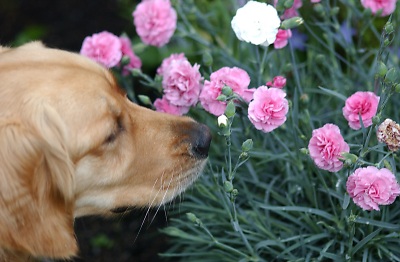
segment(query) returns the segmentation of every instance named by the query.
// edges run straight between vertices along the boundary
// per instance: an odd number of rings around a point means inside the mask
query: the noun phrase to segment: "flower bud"
[[[236,111],[235,106],[233,101],[229,101],[225,110],[225,115],[229,118],[233,117],[235,115]]]
[[[341,155],[342,159],[344,160],[346,164],[350,165],[356,163],[358,159],[358,156],[347,152],[342,152]]]
[[[142,71],[139,69],[132,69],[131,72],[132,76],[137,77],[142,75]]]
[[[292,7],[294,2],[294,0],[287,0],[283,3],[285,4],[283,5],[285,9],[288,9]]]
[[[326,62],[326,58],[325,55],[321,54],[317,54],[319,55],[316,55],[315,59],[316,63],[321,65],[325,63]]]
[[[253,140],[251,139],[247,139],[247,140],[243,142],[242,147],[242,151],[245,152],[249,152],[253,147]]]
[[[399,73],[396,68],[392,67],[394,68],[390,68],[387,72],[385,76],[384,82],[389,83],[394,83],[398,82],[399,78]]]
[[[152,105],[152,103],[149,97],[145,95],[138,95],[138,99],[145,105]]]
[[[225,192],[230,193],[232,192],[234,188],[233,189],[233,184],[229,181],[225,181],[224,184],[224,188]]]
[[[227,100],[227,96],[222,94],[218,96],[217,99],[219,101],[226,101]]]
[[[304,20],[300,17],[293,17],[283,21],[281,25],[281,29],[291,29],[299,26],[304,23]]]
[[[196,223],[197,219],[198,219],[195,214],[191,213],[186,213],[186,215],[189,221],[192,221],[190,222]]]
[[[330,12],[331,16],[335,16],[339,13],[340,9],[337,5],[336,7],[333,7]]]
[[[380,115],[380,114],[376,115],[372,118],[372,123],[376,125],[377,125],[381,122]]]
[[[300,151],[302,154],[308,155],[309,154],[309,150],[306,148],[301,148]]]
[[[376,76],[377,74],[380,77],[384,77],[386,74],[388,70],[387,69],[386,65],[381,61],[380,61],[377,66]]]
[[[390,34],[394,32],[394,28],[392,23],[391,22],[387,22],[384,27],[384,31],[385,29],[386,34]]]
[[[202,57],[202,61],[204,66],[211,66],[213,63],[213,58],[209,52],[207,51],[203,53]]]
[[[325,15],[325,10],[323,6],[324,5],[317,3],[319,4],[315,4],[313,7],[314,11],[319,15],[322,17],[326,16]]]
[[[218,122],[218,126],[222,128],[227,126],[228,124],[228,118],[224,115],[220,115],[217,120]]]
[[[397,83],[394,87],[394,89],[396,93],[400,93],[400,82],[398,85]]]
[[[310,99],[308,94],[305,93],[301,95],[300,98],[300,102],[304,104],[308,104],[308,103]]]
[[[130,58],[128,56],[124,56],[121,58],[121,62],[120,62],[122,66],[128,65],[130,62]]]
[[[225,85],[222,89],[221,91],[223,95],[227,96],[231,96],[233,93],[232,87],[231,89],[230,87]]]

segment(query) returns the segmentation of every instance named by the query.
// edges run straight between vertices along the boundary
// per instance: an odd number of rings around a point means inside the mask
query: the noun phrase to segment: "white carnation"
[[[236,35],[239,40],[251,43],[256,45],[260,45],[267,46],[274,43],[281,21],[276,10],[273,6],[267,4],[254,1],[248,1],[243,7],[238,9],[236,14],[231,21],[231,25]]]

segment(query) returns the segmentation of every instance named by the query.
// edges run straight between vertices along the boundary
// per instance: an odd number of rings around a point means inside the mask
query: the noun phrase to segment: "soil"
[[[135,32],[130,14],[133,10],[135,0],[54,0],[42,0],[38,1],[22,0],[0,0],[0,45],[12,46],[21,44],[29,40],[38,39],[44,42],[48,46],[72,51],[79,52],[83,39],[87,36],[106,30],[118,35],[126,31],[130,36]],[[160,228],[166,226],[167,222],[163,211],[156,215],[154,210],[146,218],[145,211],[135,210],[127,214],[113,218],[88,217],[80,218],[75,221],[75,230],[80,248],[79,257],[72,261],[79,262],[104,261],[156,262],[161,260],[157,254],[164,251],[167,247],[167,237],[159,232]],[[143,226],[139,233],[140,226],[144,220]],[[127,14],[127,8],[133,9]]]

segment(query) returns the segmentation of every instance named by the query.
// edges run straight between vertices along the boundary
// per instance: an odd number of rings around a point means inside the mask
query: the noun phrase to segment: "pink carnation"
[[[368,167],[356,169],[354,173],[349,176],[346,184],[347,192],[353,200],[355,204],[366,210],[371,210],[373,209],[379,211],[379,205],[387,205],[391,204],[395,201],[396,197],[400,195],[400,187],[394,175],[390,170],[385,168],[379,169],[373,166],[368,166]]]
[[[290,29],[287,30],[279,29],[277,35],[276,34],[276,39],[274,43],[274,48],[276,49],[280,49],[284,47],[288,44],[288,39],[291,38],[292,34],[292,33]]]
[[[372,92],[364,92],[358,91],[351,96],[346,100],[345,105],[342,110],[345,118],[349,123],[349,125],[352,129],[357,130],[361,128],[360,115],[364,126],[364,127],[368,127],[368,126],[372,125],[372,118],[376,115],[379,102],[379,97]]]
[[[122,57],[121,46],[121,42],[119,38],[113,34],[105,31],[86,37],[83,42],[80,52],[83,55],[103,65],[108,68],[113,67],[119,63]]]
[[[175,10],[173,9],[169,0],[146,0],[137,5],[136,9],[133,13],[134,23],[137,33],[143,42],[146,44],[155,46],[160,47],[168,43],[174,32],[176,28],[177,20],[177,15]]]
[[[283,124],[286,120],[286,115],[288,112],[288,102],[285,97],[286,93],[280,89],[274,88],[269,88],[266,86],[261,86],[255,90],[253,96],[253,100],[249,103],[248,112],[248,117],[255,127],[259,130],[266,132],[270,132]]]
[[[223,114],[225,110],[226,106],[226,102],[216,100],[218,99],[216,98],[222,94],[222,89],[225,85],[230,87],[233,91],[235,93],[242,97],[245,101],[249,102],[252,98],[252,90],[248,88],[250,82],[250,78],[246,71],[242,69],[235,67],[231,68],[227,67],[224,67],[210,74],[210,81],[206,80],[202,91],[200,95],[200,101],[204,109],[214,115],[219,116]]]
[[[123,73],[126,74],[128,73],[130,69],[137,69],[141,68],[142,64],[142,63],[139,57],[137,57],[133,51],[132,46],[132,44],[129,38],[125,37],[120,37],[121,45],[122,56],[127,56],[130,60],[129,64],[126,65],[125,64]]]
[[[381,16],[385,16],[389,15],[393,13],[396,7],[396,0],[361,0],[361,4],[367,9],[370,9],[373,14],[375,14],[380,10],[382,10],[382,12]]]
[[[173,63],[177,61],[185,60],[186,61],[187,59],[184,54],[185,53],[180,53],[178,54],[172,54],[167,58],[165,58],[162,62],[161,66],[157,69],[157,73],[158,75],[162,75],[169,70],[166,69]]]
[[[319,168],[332,172],[336,172],[340,170],[343,166],[343,162],[339,160],[343,152],[349,152],[349,146],[344,140],[340,132],[339,127],[333,124],[325,124],[323,127],[313,130],[311,139],[310,139],[308,147],[310,155],[314,162]]]
[[[282,76],[275,76],[272,81],[268,81],[266,84],[268,87],[281,88],[285,87],[286,83],[286,78]]]
[[[172,105],[188,107],[195,105],[198,101],[199,96],[201,88],[201,82],[202,78],[199,69],[200,66],[196,64],[193,66],[186,60],[177,60],[172,62],[167,71],[163,73],[163,78],[162,85],[164,89],[164,96]]]
[[[190,109],[189,107],[185,107],[173,105],[164,97],[161,99],[159,99],[159,98],[154,101],[154,105],[156,109],[156,111],[176,115],[182,115],[186,114],[189,110]]]

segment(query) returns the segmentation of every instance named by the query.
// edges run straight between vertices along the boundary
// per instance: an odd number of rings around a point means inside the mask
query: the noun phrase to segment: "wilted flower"
[[[289,108],[287,99],[285,97],[286,93],[280,89],[274,88],[269,88],[266,86],[262,86],[257,88],[253,95],[253,99],[250,103],[248,109],[248,117],[254,126],[259,130],[266,132],[270,132],[282,125],[286,120],[286,115],[288,112],[288,108]]]
[[[245,101],[249,102],[252,98],[252,94],[253,90],[248,89],[250,82],[250,78],[246,71],[242,69],[235,67],[231,68],[227,67],[224,67],[210,74],[210,81],[206,80],[205,82],[199,98],[202,105],[205,110],[216,116],[218,116],[224,113],[227,103],[224,101],[218,101],[217,99],[222,93],[222,89],[226,86],[230,87],[234,93],[242,97]]]
[[[136,32],[144,43],[150,45],[160,47],[168,43],[175,31],[177,22],[177,15],[175,9],[171,5],[170,0],[146,0],[138,4],[134,12],[133,11],[134,24],[136,28]]]
[[[272,6],[264,3],[253,1],[248,1],[243,7],[238,9],[236,14],[231,21],[231,25],[238,39],[256,45],[260,45],[267,46],[271,44],[275,41],[277,32],[281,22],[276,9]]]
[[[371,210],[373,209],[379,211],[379,205],[388,205],[393,203],[396,197],[400,195],[400,187],[394,175],[390,170],[385,168],[379,169],[373,166],[368,166],[368,167],[356,169],[354,173],[349,176],[346,185],[347,191],[355,204],[366,210]]]
[[[176,115],[183,115],[189,112],[190,107],[178,106],[172,104],[164,97],[161,99],[159,98],[154,101],[154,105],[156,109],[156,111]]]
[[[120,39],[112,33],[105,31],[86,37],[83,42],[80,52],[80,54],[85,56],[99,63],[108,68],[116,66],[120,61],[122,57],[122,53],[121,48],[122,45]]]
[[[290,29],[287,30],[279,29],[277,35],[276,34],[276,39],[274,43],[274,48],[276,49],[280,49],[284,47],[288,44],[288,39],[291,38],[292,34],[292,33]]]
[[[379,101],[379,96],[377,96],[372,92],[366,92],[358,91],[351,96],[346,100],[345,105],[342,110],[345,117],[349,124],[350,128],[357,130],[361,128],[360,117],[361,117],[364,127],[369,127],[372,123],[372,118],[376,115]]]
[[[279,88],[283,88],[286,84],[286,78],[282,76],[275,76],[272,81],[269,81],[265,84],[269,87]]]
[[[373,14],[375,14],[380,10],[382,10],[382,12],[381,16],[386,16],[394,12],[396,5],[397,0],[361,0],[361,4],[365,7],[364,8],[370,9]]]
[[[314,162],[319,168],[332,172],[337,172],[343,167],[343,163],[340,159],[343,152],[349,152],[349,146],[344,140],[340,132],[339,127],[333,124],[325,124],[323,127],[313,130],[311,139],[310,139],[308,147],[310,155]]]
[[[301,6],[302,8],[302,0],[294,0],[293,3],[292,7],[289,8],[285,10],[284,15],[283,13],[282,19],[287,19],[298,16],[299,15],[298,10]],[[274,6],[276,6],[278,2],[278,0],[274,0]]]
[[[394,121],[390,119],[386,119],[384,122],[379,125],[377,132],[377,137],[379,142],[384,143],[388,146],[389,150],[394,151],[395,151],[399,150],[400,146],[400,125],[398,124]]]

